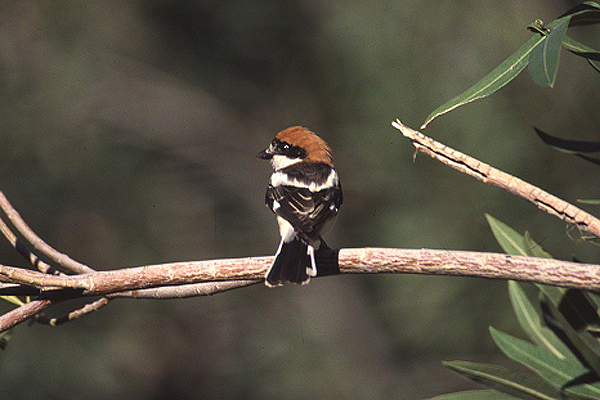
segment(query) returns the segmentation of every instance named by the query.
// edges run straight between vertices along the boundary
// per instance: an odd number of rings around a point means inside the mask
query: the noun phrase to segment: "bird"
[[[329,249],[323,240],[321,235],[333,225],[343,200],[342,190],[339,177],[334,167],[331,150],[325,141],[305,127],[293,126],[278,133],[268,147],[257,154],[259,158],[270,160],[274,171],[270,178],[265,197],[265,205],[276,215],[281,240],[273,262],[265,277],[265,284],[270,287],[279,286],[287,283],[304,284],[317,275],[319,254]]]

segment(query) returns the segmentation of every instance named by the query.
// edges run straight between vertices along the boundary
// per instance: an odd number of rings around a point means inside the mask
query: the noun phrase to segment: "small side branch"
[[[263,278],[255,280],[238,280],[226,281],[204,282],[192,284],[186,284],[174,286],[163,286],[159,287],[119,292],[106,296],[112,298],[122,297],[125,298],[154,299],[169,299],[205,296],[227,291],[256,284],[261,282]]]
[[[559,198],[543,190],[520,179],[442,144],[404,125],[398,119],[391,124],[406,137],[410,139],[417,150],[461,172],[471,176],[487,184],[499,187],[527,200],[534,204],[543,211],[579,228],[579,229],[600,238],[600,220],[590,214]]]
[[[66,269],[79,274],[94,272],[94,270],[86,265],[72,259],[65,254],[57,251],[36,235],[20,216],[19,214],[12,206],[0,190],[0,207],[15,228],[24,238],[28,242],[32,245],[34,250],[39,252]],[[16,238],[4,223],[2,222],[1,230],[14,247],[18,249],[19,244]],[[30,261],[33,265],[38,259],[32,259]],[[33,257],[32,253],[29,257]]]

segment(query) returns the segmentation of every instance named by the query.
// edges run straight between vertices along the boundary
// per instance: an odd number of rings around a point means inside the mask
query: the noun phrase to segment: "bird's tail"
[[[317,272],[315,258],[315,251],[313,247],[308,245],[299,239],[296,238],[289,242],[282,241],[276,254],[275,259],[271,267],[267,273],[265,282],[267,286],[278,286],[286,283],[307,284],[310,278],[316,276]]]

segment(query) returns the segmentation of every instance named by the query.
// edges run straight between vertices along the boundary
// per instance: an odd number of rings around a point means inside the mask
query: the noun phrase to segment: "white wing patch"
[[[339,178],[335,170],[332,169],[327,179],[324,183],[319,184],[312,182],[308,184],[301,182],[295,179],[290,179],[288,175],[283,172],[275,171],[271,176],[270,182],[272,186],[276,187],[277,186],[284,185],[293,186],[301,188],[308,188],[312,192],[317,192],[324,189],[335,187],[339,185]]]
[[[277,200],[273,200],[272,211],[275,212],[281,207],[281,206]]]

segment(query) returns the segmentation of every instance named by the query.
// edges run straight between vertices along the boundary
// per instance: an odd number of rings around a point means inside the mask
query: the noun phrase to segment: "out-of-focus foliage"
[[[328,245],[343,247],[375,246],[420,247],[492,251],[499,250],[483,216],[487,211],[521,230],[527,229],[558,257],[598,261],[599,250],[569,239],[563,224],[535,210],[532,206],[421,157],[413,161],[413,149],[389,124],[395,117],[414,127],[441,102],[456,95],[494,68],[532,34],[525,29],[534,19],[552,20],[574,2],[413,1],[355,1],[315,2],[141,0],[2,2],[0,13],[0,187],[32,228],[55,248],[98,269],[181,260],[273,254],[279,241],[274,217],[262,204],[271,166],[255,157],[279,130],[298,123],[309,127],[330,142],[346,196],[336,225],[327,236]],[[8,398],[131,399],[163,398],[310,398],[415,399],[470,388],[440,364],[438,360],[463,358],[487,364],[501,357],[486,332],[491,323],[509,333],[517,332],[503,283],[433,276],[335,276],[313,280],[308,286],[273,289],[257,286],[209,297],[176,301],[118,301],[94,314],[55,329],[34,324],[16,327],[0,364],[3,395]],[[594,140],[600,121],[596,73],[577,57],[565,53],[552,91],[535,87],[530,80],[517,78],[496,95],[431,122],[427,132],[445,143],[540,186],[565,199],[598,198],[598,172],[580,160],[550,150],[532,133],[532,124],[568,139]],[[0,241],[1,263],[23,264],[6,243]],[[574,39],[598,48],[597,36],[584,29],[571,34]]]

